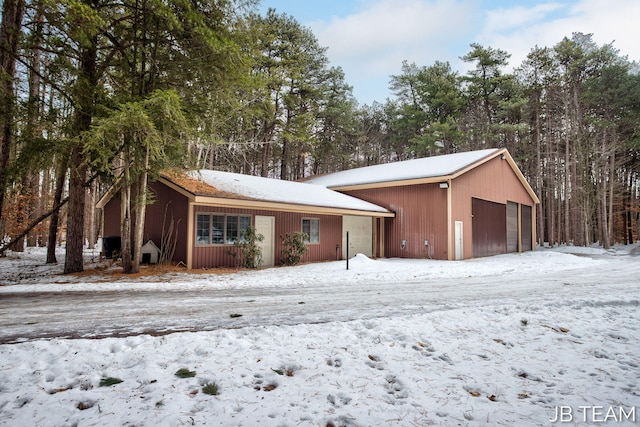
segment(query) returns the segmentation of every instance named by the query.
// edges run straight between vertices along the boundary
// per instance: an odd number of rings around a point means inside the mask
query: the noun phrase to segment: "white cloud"
[[[459,54],[446,46],[468,39],[474,18],[474,8],[468,0],[378,0],[365,5],[359,12],[345,17],[335,17],[329,22],[320,21],[309,24],[321,45],[329,47],[328,55],[333,64],[341,66],[345,71],[348,80],[357,87],[366,84],[368,80],[376,80],[378,85],[383,74],[387,81],[390,74],[399,74],[403,59],[421,65],[429,65],[438,60],[445,61],[458,58]],[[378,95],[377,100],[382,101]]]
[[[514,1],[514,5],[481,11],[481,2],[474,0],[362,0],[358,11],[348,16],[334,17],[327,21],[316,21],[309,24],[321,45],[329,48],[328,55],[333,65],[343,67],[347,82],[352,85],[357,99],[362,102],[382,101],[390,95],[387,87],[390,75],[400,73],[403,59],[425,67],[437,61],[450,61],[453,68],[465,73],[468,65],[458,59],[470,51],[469,44],[475,42],[511,53],[511,66],[518,67],[535,46],[552,47],[574,32],[592,33],[595,42],[601,45],[612,42],[622,55],[628,55],[630,60],[640,60],[640,27],[637,22],[640,12],[640,0],[550,0],[527,7]]]
[[[599,46],[613,42],[614,48],[619,49],[622,55],[628,55],[630,60],[640,60],[640,45],[637,41],[640,35],[637,19],[640,15],[640,3],[636,0],[619,0],[604,2],[597,0],[581,0],[570,6],[562,6],[557,3],[549,3],[527,8],[517,7],[509,9],[488,10],[484,28],[477,38],[481,44],[504,50],[511,54],[511,66],[519,66],[534,46],[553,47],[565,37],[570,37],[575,31],[593,35],[593,39]]]
[[[516,29],[543,19],[550,13],[557,11],[563,8],[562,4],[556,3],[543,3],[530,8],[518,6],[508,9],[502,8],[486,11],[486,17],[485,28],[489,29],[493,32],[497,32],[508,31],[512,29]]]

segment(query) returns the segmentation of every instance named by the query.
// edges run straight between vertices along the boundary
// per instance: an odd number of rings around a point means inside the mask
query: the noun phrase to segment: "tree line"
[[[95,244],[100,226],[94,204],[117,181],[122,205],[123,266],[126,272],[137,272],[147,198],[146,184],[167,168],[208,168],[293,180],[316,174],[419,157],[494,147],[507,147],[540,198],[537,221],[539,243],[603,244],[631,243],[638,239],[640,183],[640,81],[638,64],[620,55],[613,45],[598,46],[588,34],[575,33],[551,47],[534,47],[519,68],[507,72],[509,53],[474,43],[462,59],[470,64],[470,71],[460,75],[445,61],[423,66],[404,62],[400,74],[389,78],[393,99],[359,106],[341,68],[330,65],[325,51],[311,31],[289,16],[272,10],[257,14],[257,0],[4,0],[0,36],[0,186],[0,252],[30,245],[48,246],[47,262],[55,262],[55,245],[65,240],[65,273],[83,270],[82,246]]]

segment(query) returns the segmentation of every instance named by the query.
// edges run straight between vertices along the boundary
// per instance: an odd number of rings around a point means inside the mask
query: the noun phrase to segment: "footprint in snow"
[[[340,358],[337,358],[333,359],[329,358],[328,360],[327,358],[327,364],[328,366],[332,366],[338,368],[339,368],[342,366],[342,362]]]
[[[369,367],[379,370],[384,370],[384,364],[381,362],[379,357],[374,355],[368,355],[368,359],[370,359],[365,362]]]
[[[328,402],[333,406],[336,407],[341,407],[345,405],[347,405],[351,402],[352,398],[342,393],[338,393],[338,394],[334,396],[335,395],[329,394],[327,397]]]
[[[384,386],[387,392],[390,397],[390,403],[394,404],[408,397],[408,392],[405,387],[403,383],[394,375],[387,375],[384,379],[385,381]]]

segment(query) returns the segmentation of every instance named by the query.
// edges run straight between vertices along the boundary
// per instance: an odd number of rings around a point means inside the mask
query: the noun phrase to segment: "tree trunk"
[[[85,214],[87,218],[86,225],[85,235],[87,236],[88,245],[88,249],[94,249],[97,241],[96,224],[96,208],[97,182],[93,181],[90,186],[88,190],[87,205],[86,204]]]
[[[18,230],[25,228],[29,221],[30,211],[32,196],[32,189],[29,184],[30,184],[29,174],[28,172],[23,175],[16,196],[16,206],[15,208],[19,213],[16,219],[16,225]],[[15,244],[11,249],[17,252],[24,252],[25,236],[23,236],[15,240]]]
[[[610,159],[609,172],[610,179],[609,184],[609,198],[608,215],[609,221],[607,231],[610,244],[616,244],[614,233],[614,218],[613,209],[614,201],[615,179],[616,178],[615,165],[616,153],[614,148],[611,153]]]
[[[126,274],[132,273],[132,256],[131,251],[132,247],[131,242],[131,188],[130,165],[130,149],[128,146],[124,148],[124,163],[123,161],[124,171],[123,182],[121,192],[121,255],[123,268],[123,272]]]
[[[143,243],[146,206],[146,192],[150,151],[149,147],[147,145],[145,152],[144,163],[144,167],[137,181],[137,195],[134,208],[135,218],[135,227],[133,235],[134,236],[132,244],[133,253],[132,268],[131,273],[138,273],[140,266],[141,254],[141,250]]]
[[[570,134],[569,129],[565,129],[565,146],[564,169],[564,240],[565,244],[571,243],[570,228],[570,218],[571,220],[570,205],[571,172],[570,163]],[[565,111],[567,123],[566,127],[569,126],[570,121],[567,101],[565,101]]]
[[[84,225],[84,217],[86,190],[84,185],[86,180],[87,168],[83,160],[82,146],[77,145],[72,149],[71,160],[71,172],[69,184],[69,195],[65,257],[65,262],[64,273],[67,274],[83,271]]]
[[[78,84],[75,118],[75,138],[71,152],[71,164],[69,188],[69,200],[67,224],[67,232],[65,266],[64,270],[65,274],[83,271],[83,260],[85,207],[86,189],[85,184],[87,173],[87,167],[84,159],[82,139],[82,134],[90,129],[94,111],[94,96],[97,85],[97,37],[93,36],[82,50],[79,68]]]
[[[47,257],[46,264],[57,263],[56,255],[55,253],[57,237],[58,227],[60,217],[60,213],[59,209],[56,209],[51,216],[49,227],[48,241],[47,246]],[[56,180],[56,185],[53,206],[58,206],[61,201],[66,179],[67,162],[63,161],[60,165]]]
[[[545,225],[543,214],[546,201],[542,195],[544,179],[542,165],[543,160],[541,154],[542,136],[540,116],[540,109],[541,97],[539,93],[536,94],[535,123],[535,132],[536,148],[535,157],[536,191],[539,197],[540,202],[537,207],[536,218],[538,245],[544,245]]]
[[[39,118],[41,113],[41,94],[40,87],[41,81],[40,77],[41,69],[42,55],[40,47],[42,42],[43,14],[44,8],[41,1],[37,4],[36,14],[34,20],[36,26],[33,32],[31,51],[31,66],[29,72],[29,98],[27,108],[27,123],[25,129],[27,143],[37,138],[41,138],[43,133]],[[44,194],[47,190],[43,184],[41,194],[37,194],[40,187],[40,173],[33,168],[29,168],[31,177],[28,186],[28,202],[27,215],[32,220],[40,215],[44,210],[41,202],[44,198]],[[27,246],[36,246],[39,235],[39,230],[37,229],[33,232],[27,235]]]
[[[6,172],[9,161],[12,141],[15,99],[14,98],[14,83],[16,58],[18,51],[18,45],[25,5],[24,0],[4,0],[2,11],[2,21],[0,25],[0,124],[1,128],[0,137],[0,220],[2,216],[6,187]]]

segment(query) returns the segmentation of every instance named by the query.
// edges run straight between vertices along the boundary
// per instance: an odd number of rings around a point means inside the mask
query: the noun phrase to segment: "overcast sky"
[[[320,45],[329,48],[327,53],[332,66],[339,66],[345,71],[347,83],[353,86],[356,99],[362,104],[370,104],[374,101],[383,102],[392,95],[388,89],[389,75],[399,75],[403,59],[422,67],[432,65],[436,60],[449,62],[454,69],[464,73],[466,65],[459,58],[470,51],[470,44],[476,42],[485,46],[503,50],[511,54],[511,66],[519,66],[533,47],[553,46],[574,32],[591,33],[599,45],[610,43],[631,60],[640,60],[640,0],[558,0],[554,1],[510,0],[262,0],[260,11],[265,12],[269,7],[292,16],[304,26],[310,28],[319,40]]]

